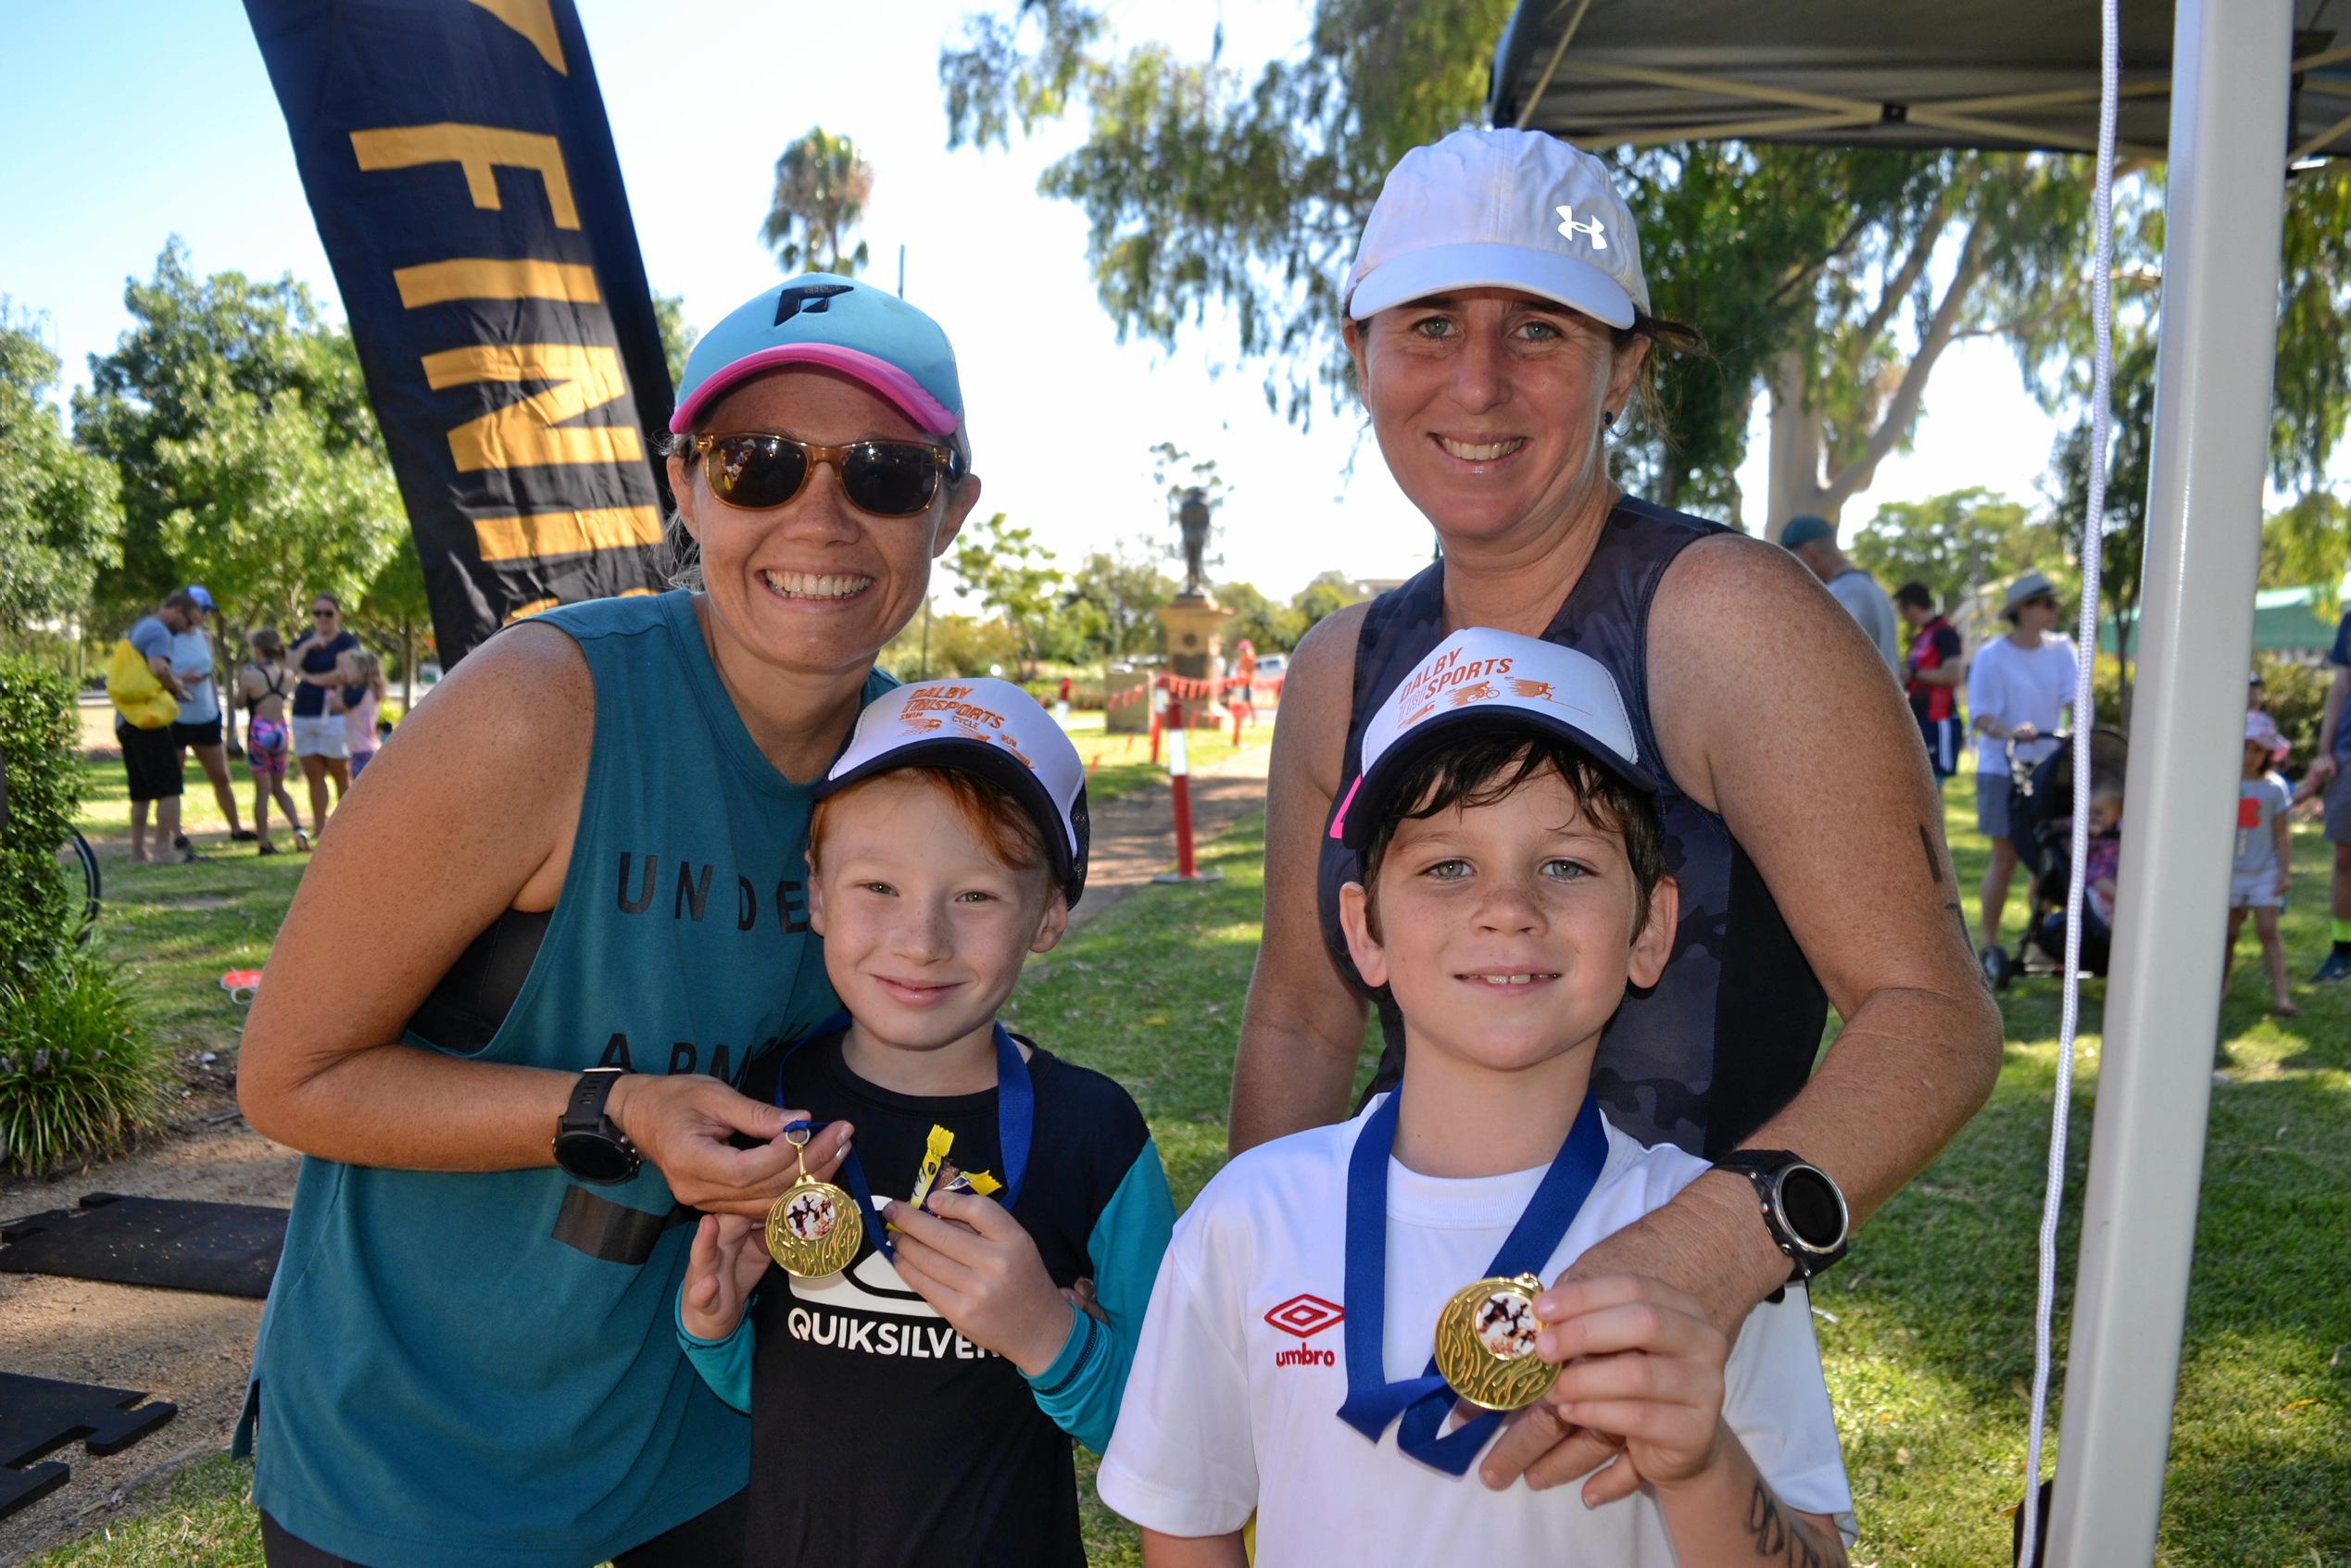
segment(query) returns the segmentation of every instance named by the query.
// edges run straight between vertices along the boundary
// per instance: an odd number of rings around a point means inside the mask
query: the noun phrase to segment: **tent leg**
[[[2275,338],[2292,15],[2288,0],[2178,0],[2164,272],[2140,671],[2129,771],[2124,868],[2107,997],[2062,1426],[2050,1562],[2064,1568],[2152,1562],[2155,1552],[2206,1138],[2244,684],[2250,643]]]

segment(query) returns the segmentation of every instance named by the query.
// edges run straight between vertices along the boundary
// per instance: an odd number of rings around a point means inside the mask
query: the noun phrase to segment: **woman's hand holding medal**
[[[901,1201],[889,1202],[884,1213],[896,1233],[894,1261],[899,1275],[969,1341],[1006,1358],[1032,1377],[1050,1365],[1066,1343],[1075,1321],[1071,1300],[1053,1284],[1027,1231],[995,1200],[974,1193],[933,1191],[921,1210]]]
[[[795,1181],[802,1167],[802,1150],[782,1136],[786,1123],[808,1119],[805,1111],[780,1109],[746,1097],[714,1077],[695,1073],[665,1075],[628,1073],[613,1086],[606,1112],[647,1160],[660,1170],[678,1203],[708,1212],[764,1220],[775,1198]],[[849,1149],[851,1129],[846,1122],[827,1125],[806,1148],[805,1169],[813,1181],[830,1180]],[[751,1148],[736,1147],[738,1135],[760,1141]]]

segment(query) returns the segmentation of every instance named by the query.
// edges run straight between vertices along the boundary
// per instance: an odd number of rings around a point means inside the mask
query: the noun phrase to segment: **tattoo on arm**
[[[1760,1476],[1755,1483],[1745,1519],[1758,1559],[1793,1568],[1842,1568],[1847,1560],[1840,1540],[1820,1541],[1812,1528],[1803,1521],[1784,1514],[1776,1498]]]
[[[1932,882],[1939,888],[1944,884],[1942,859],[1937,854],[1933,836],[1928,825],[1921,822],[1918,829],[1922,849]],[[1955,896],[1943,905],[1944,909],[1953,915],[1958,930],[1963,949],[1972,950],[1974,941],[1968,930],[1963,907]]]

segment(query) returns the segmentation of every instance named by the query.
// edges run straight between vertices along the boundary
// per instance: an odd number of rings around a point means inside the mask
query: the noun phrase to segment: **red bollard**
[[[1162,709],[1158,701],[1159,690],[1155,685],[1150,691],[1151,706],[1149,729],[1150,749],[1150,760],[1152,765],[1157,766],[1161,759],[1161,742],[1163,724]]]
[[[1171,790],[1177,863],[1175,872],[1154,875],[1154,883],[1190,883],[1221,878],[1221,872],[1200,872],[1196,868],[1189,797],[1187,736],[1182,703],[1171,698],[1168,706],[1169,759]]]

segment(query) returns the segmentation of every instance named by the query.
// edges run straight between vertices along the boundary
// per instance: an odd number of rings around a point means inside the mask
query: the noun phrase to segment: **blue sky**
[[[886,27],[873,25],[878,7],[712,0],[579,0],[654,287],[684,295],[689,320],[708,325],[778,275],[757,236],[777,153],[812,123],[855,137],[877,172],[864,232],[875,257],[869,275],[889,282],[904,244],[909,297],[942,320],[958,347],[987,509],[1005,509],[1073,565],[1077,555],[1145,533],[1174,542],[1146,452],[1162,440],[1218,458],[1235,491],[1219,518],[1226,565],[1213,574],[1286,595],[1326,568],[1360,577],[1401,577],[1427,560],[1429,535],[1352,418],[1322,417],[1303,433],[1267,412],[1253,368],[1217,369],[1224,340],[1198,334],[1168,352],[1120,342],[1092,293],[1082,214],[1035,194],[1039,171],[1078,139],[1073,124],[1005,152],[947,151],[936,56],[970,6],[968,0],[889,0]],[[125,327],[123,280],[147,276],[168,235],[182,236],[199,270],[295,275],[341,313],[276,106],[241,6],[231,0],[125,0],[95,6],[0,0],[7,38],[0,68],[0,295],[47,318],[45,332],[75,383]],[[1887,461],[1872,492],[1846,509],[1849,532],[1881,502],[1980,483],[2030,501],[2056,430],[2023,393],[2006,351],[1980,340],[1959,345],[1938,367],[1914,451]],[[1227,60],[1246,65],[1301,45],[1306,6],[1267,0],[1224,8]],[[1217,8],[1152,7],[1151,18],[1189,17],[1160,36],[1194,57],[1206,53]],[[1129,0],[1112,8],[1132,43],[1145,9]],[[1760,513],[1760,432],[1743,478]]]

